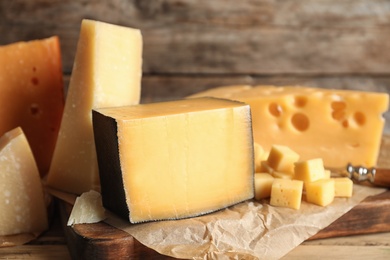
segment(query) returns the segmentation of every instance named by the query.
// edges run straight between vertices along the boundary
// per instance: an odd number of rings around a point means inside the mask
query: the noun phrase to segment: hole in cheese
[[[365,124],[366,120],[366,119],[365,115],[361,112],[359,112],[359,111],[354,114],[354,119],[357,124],[357,125],[362,126]]]
[[[307,98],[303,96],[296,96],[295,99],[295,106],[298,107],[303,107],[305,106],[307,102]]]
[[[269,106],[269,111],[273,116],[278,117],[282,114],[282,108],[279,104],[275,103],[271,103]]]
[[[297,113],[293,115],[291,119],[291,122],[295,129],[296,129],[299,131],[304,131],[308,129],[310,124],[309,118],[305,115],[302,113]]]

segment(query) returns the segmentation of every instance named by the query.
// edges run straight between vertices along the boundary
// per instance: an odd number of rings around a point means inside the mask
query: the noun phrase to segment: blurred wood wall
[[[382,0],[216,0],[119,0],[104,1],[91,0],[0,0],[0,45],[18,41],[35,39],[58,35],[61,40],[64,75],[68,78],[72,68],[81,20],[87,18],[141,29],[144,42],[142,96],[143,102],[147,102],[179,98],[205,89],[222,85],[245,84],[303,85],[316,87],[354,89],[386,92],[390,92],[390,1]]]

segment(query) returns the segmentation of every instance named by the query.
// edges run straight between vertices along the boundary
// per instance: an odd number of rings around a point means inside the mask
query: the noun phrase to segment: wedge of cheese
[[[140,97],[140,89],[142,69],[142,37],[139,30],[90,20],[83,20],[75,59],[65,106],[65,109],[55,150],[47,181],[48,185],[54,188],[73,193],[78,194],[94,189],[99,190],[98,168],[92,126],[92,109],[100,107],[120,106],[138,104]]]
[[[41,177],[45,176],[49,169],[59,129],[64,107],[64,97],[61,54],[59,38],[55,36],[46,39],[36,40],[25,42],[19,42],[3,46],[0,46],[0,136],[17,127],[21,126],[28,140],[35,158]]]
[[[4,134],[0,139],[0,236],[24,233],[40,233],[48,228],[48,220],[43,190],[40,177],[37,166],[28,142],[21,128],[19,127]]]
[[[382,114],[388,109],[389,97],[387,93],[378,93],[342,90],[334,90],[304,87],[246,86],[227,86],[213,89],[190,96],[193,97],[210,96],[238,100],[246,103],[251,106],[253,122],[254,140],[266,150],[270,150],[273,144],[286,145],[299,154],[301,160],[307,160],[313,158],[322,158],[326,167],[344,167],[349,163],[370,167],[376,164],[379,152],[381,138],[384,126],[384,121]]]
[[[205,214],[227,207],[254,197],[254,157],[250,110],[249,106],[240,102],[210,98],[201,98],[123,107],[94,109],[93,114],[93,122],[101,182],[103,206],[133,223],[156,220],[177,219]]]

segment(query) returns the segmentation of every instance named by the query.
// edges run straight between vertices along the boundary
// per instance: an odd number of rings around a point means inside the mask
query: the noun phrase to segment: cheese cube
[[[322,179],[312,182],[307,182],[305,183],[306,191],[306,201],[320,206],[326,206],[333,202],[335,194],[335,184],[333,179]]]
[[[101,182],[103,206],[133,223],[156,220],[176,219],[200,215],[221,209],[254,197],[254,180],[253,145],[250,110],[249,106],[240,102],[210,98],[201,98],[123,107],[94,109],[93,114],[93,122]]]
[[[280,172],[291,173],[291,175],[294,171],[294,163],[298,161],[299,157],[299,155],[293,151],[293,150],[286,146],[278,145],[273,145],[271,148],[268,159],[267,160],[267,164],[276,171]]]
[[[274,169],[269,166],[267,161],[261,161],[260,164],[259,172],[264,172],[272,174],[274,171]]]
[[[300,155],[300,160],[308,160],[312,158],[322,158],[326,167],[342,168],[349,163],[371,167],[376,165],[380,147],[382,134],[385,123],[382,114],[387,111],[389,103],[389,95],[385,93],[378,93],[348,90],[341,90],[314,88],[294,86],[258,86],[254,87],[248,86],[227,86],[212,89],[189,96],[194,97],[208,96],[238,100],[246,103],[251,106],[253,122],[254,141],[262,145],[265,150],[270,150],[273,144],[286,145]]]
[[[4,134],[0,139],[0,236],[24,233],[40,233],[48,228],[48,219],[43,191],[39,172],[30,147],[25,135],[20,127],[18,127]]]
[[[278,206],[291,208],[295,209],[299,209],[301,204],[302,196],[303,185],[303,181],[297,180],[279,179],[275,179],[272,185],[270,203],[273,206]]]
[[[261,166],[261,161],[266,160],[268,156],[268,153],[264,150],[262,146],[257,143],[254,143],[254,158],[255,168],[255,172],[260,172]]]
[[[331,171],[326,169],[324,171],[324,177],[323,178],[327,179],[331,178]]]
[[[64,107],[64,97],[60,42],[58,36],[54,36],[49,38],[24,42],[19,42],[3,46],[0,46],[0,136],[13,129],[20,126],[23,130],[28,140],[40,173],[41,177],[47,175],[50,165],[59,130]]]
[[[274,177],[268,173],[255,173],[255,180],[254,178],[255,184],[255,199],[258,200],[270,197],[271,192],[272,184],[274,180]]]
[[[97,159],[92,126],[92,109],[102,107],[131,105],[139,103],[142,60],[142,37],[139,30],[90,20],[82,20],[81,29],[72,73],[60,130],[47,180],[48,186],[72,193],[79,194],[92,190],[99,190],[99,183]]]
[[[351,197],[353,193],[353,181],[350,179],[346,177],[342,177],[344,178],[331,178],[334,180],[335,188],[335,197]]]
[[[312,182],[317,180],[322,179],[325,177],[325,170],[323,164],[323,162],[321,158],[315,158],[317,159],[312,159],[305,161],[296,162],[295,164],[294,173],[294,179],[301,180],[305,182]]]

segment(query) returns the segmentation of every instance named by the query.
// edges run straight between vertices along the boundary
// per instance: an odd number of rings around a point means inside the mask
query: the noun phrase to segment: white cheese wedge
[[[43,190],[38,169],[30,147],[25,135],[20,127],[18,127],[4,134],[0,139],[0,235],[8,235],[24,233],[40,233],[48,228],[48,219]]]
[[[70,226],[75,224],[96,223],[102,221],[106,218],[105,210],[102,204],[102,199],[100,193],[93,190],[82,194],[78,197],[77,197],[68,220],[67,225]]]
[[[78,194],[94,189],[99,190],[98,168],[92,126],[92,108],[138,104],[140,97],[140,88],[142,72],[142,37],[139,30],[119,26],[90,20],[83,20],[72,73],[60,130],[47,180],[48,185],[54,188],[68,192]]]
[[[156,220],[177,219],[205,214],[230,206],[254,197],[254,164],[253,145],[250,110],[249,106],[240,102],[210,98],[201,98],[123,107],[94,109],[93,122],[101,182],[103,206],[133,223]]]

